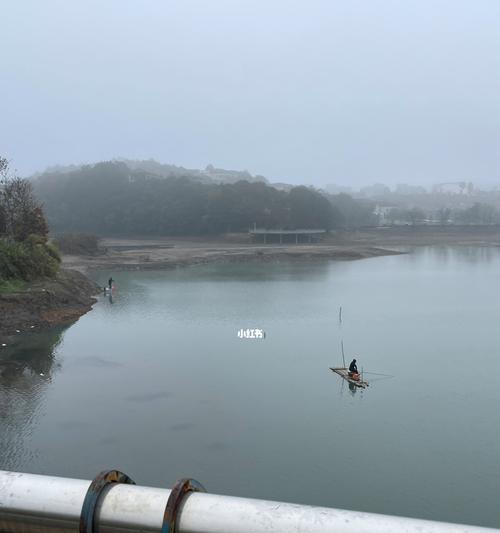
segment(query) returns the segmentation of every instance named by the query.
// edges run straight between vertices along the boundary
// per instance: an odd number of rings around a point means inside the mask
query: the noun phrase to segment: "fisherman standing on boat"
[[[113,285],[114,281],[112,277],[110,277],[108,281],[109,290],[111,290]]]
[[[357,374],[359,373],[357,367],[356,363],[356,359],[353,359],[351,363],[350,364],[349,369],[349,373],[353,374]]]

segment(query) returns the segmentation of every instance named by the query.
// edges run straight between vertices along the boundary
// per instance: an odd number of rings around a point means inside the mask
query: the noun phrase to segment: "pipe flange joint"
[[[133,480],[125,474],[117,470],[106,470],[99,473],[92,481],[88,489],[84,500],[80,517],[79,530],[80,533],[97,533],[98,530],[96,520],[95,513],[99,499],[103,491],[108,485],[116,483],[135,484]]]
[[[179,479],[172,489],[168,499],[164,514],[161,533],[176,533],[176,525],[181,506],[188,494],[192,492],[206,492],[206,490],[201,483],[193,479],[187,478]]]

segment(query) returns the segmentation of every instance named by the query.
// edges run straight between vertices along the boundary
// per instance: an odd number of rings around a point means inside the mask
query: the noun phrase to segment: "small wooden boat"
[[[354,378],[350,376],[349,371],[347,368],[334,368],[330,367],[331,370],[342,377],[343,378],[354,385],[361,388],[365,388],[369,386],[368,382],[364,381],[358,373],[359,379],[354,379]]]

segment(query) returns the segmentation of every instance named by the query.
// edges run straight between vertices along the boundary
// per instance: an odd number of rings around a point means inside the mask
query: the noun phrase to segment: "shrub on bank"
[[[32,281],[39,278],[50,277],[54,277],[57,273],[59,269],[60,258],[57,249],[51,244],[46,242],[43,236],[35,235],[30,235],[28,238],[21,242],[10,241],[6,240],[0,240],[0,284],[12,280]]]
[[[8,293],[17,292],[23,290],[26,284],[26,282],[19,280],[12,280],[2,281],[0,278],[0,294],[4,293]]]

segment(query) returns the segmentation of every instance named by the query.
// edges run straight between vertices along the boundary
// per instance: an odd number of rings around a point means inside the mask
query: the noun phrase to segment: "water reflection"
[[[355,397],[358,392],[360,389],[362,393],[362,389],[358,387],[357,387],[352,383],[342,378],[341,377],[340,393],[340,397],[344,397],[344,393],[348,392],[350,396]],[[360,393],[359,398],[363,397]],[[346,382],[347,384],[347,390],[346,387]]]
[[[194,265],[168,272],[169,278],[176,281],[188,279],[190,283],[203,283],[207,281],[215,282],[219,281],[227,282],[228,277],[237,276],[239,282],[254,282],[258,283],[267,282],[309,281],[313,280],[318,281],[326,280],[331,274],[332,267],[340,271],[348,267],[347,263],[342,262],[334,263],[328,258],[317,258],[312,262],[305,259],[301,260],[279,259],[274,258],[266,261],[263,269],[263,261],[247,262],[242,269],[242,263],[225,263],[221,269],[221,265],[216,263],[212,264]],[[165,273],[151,271],[151,277],[164,281]],[[100,283],[104,279],[108,272],[100,272],[98,279]]]
[[[456,262],[473,264],[480,263],[482,264],[491,262],[498,257],[498,246],[484,245],[485,246],[478,245],[472,246],[464,245],[458,246],[438,245],[421,248],[413,248],[409,257],[411,261],[417,262],[425,258],[444,265],[452,262]]]
[[[31,334],[21,339],[13,346],[2,351],[0,355],[0,451],[0,469],[14,469],[23,465],[36,454],[28,442],[35,426],[39,420],[47,389],[51,382],[54,374],[60,367],[56,357],[57,348],[60,344],[63,328],[54,331]]]

